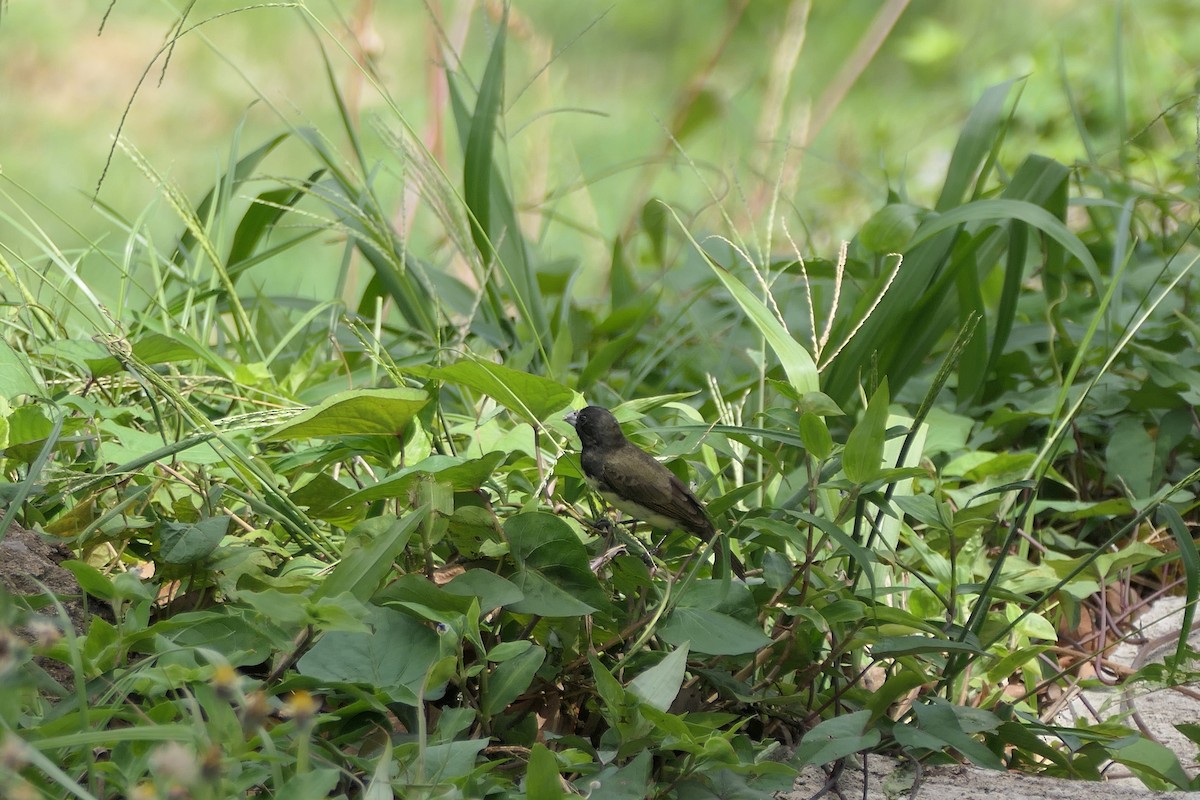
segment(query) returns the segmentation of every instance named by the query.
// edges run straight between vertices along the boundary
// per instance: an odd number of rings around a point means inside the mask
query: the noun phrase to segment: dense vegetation
[[[363,127],[337,77],[344,60],[313,17],[314,40],[342,126],[336,131],[281,123],[279,135],[247,146],[235,136],[228,163],[206,193],[191,198],[121,138],[116,155],[141,169],[172,219],[170,233],[99,195],[110,234],[79,248],[50,239],[29,214],[5,213],[9,241],[0,253],[5,335],[0,350],[1,536],[11,549],[46,535],[71,550],[63,564],[83,591],[0,592],[0,793],[7,797],[484,797],[764,796],[789,786],[798,768],[877,751],[1092,779],[1116,761],[1155,786],[1196,786],[1173,754],[1117,718],[1072,726],[1056,713],[1131,625],[1140,602],[1163,593],[1200,594],[1200,561],[1194,539],[1199,469],[1194,152],[1160,153],[1187,137],[1187,116],[1167,113],[1125,140],[1118,154],[1067,163],[1008,143],[1021,123],[1021,79],[987,87],[965,120],[931,201],[896,186],[837,254],[813,247],[780,162],[754,183],[715,172],[687,149],[692,127],[716,123],[705,92],[688,92],[668,128],[667,162],[693,193],[665,199],[648,190],[622,211],[628,223],[598,230],[563,186],[531,208],[513,188],[528,176],[509,148],[508,17],[498,17],[478,73],[447,65],[446,152],[435,153],[395,105]],[[567,412],[590,402],[613,408],[630,436],[691,484],[750,573],[744,583],[715,568],[709,545],[620,523],[584,485]],[[1171,684],[1197,679],[1184,635],[1166,662],[1121,678]],[[582,231],[603,244],[604,262],[564,254],[554,229]],[[311,300],[282,282],[309,270],[335,275],[336,293]],[[305,165],[289,175],[271,167],[285,150]]]

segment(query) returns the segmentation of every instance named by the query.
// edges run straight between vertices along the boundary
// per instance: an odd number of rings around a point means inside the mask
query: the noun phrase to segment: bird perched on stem
[[[707,542],[713,539],[716,531],[701,502],[673,473],[649,454],[626,439],[617,420],[609,410],[592,404],[563,418],[574,427],[582,445],[581,464],[586,482],[613,506],[663,531],[684,530]],[[722,551],[735,574],[744,578],[744,566],[728,551],[727,546]]]

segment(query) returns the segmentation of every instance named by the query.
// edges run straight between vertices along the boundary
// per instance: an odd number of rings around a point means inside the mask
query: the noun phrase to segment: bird
[[[678,477],[651,455],[627,439],[614,415],[605,407],[591,405],[570,413],[563,419],[573,426],[582,444],[580,462],[586,483],[611,505],[656,528],[666,531],[683,530],[707,542],[714,538],[716,531],[703,505]],[[744,566],[725,549],[732,570],[739,577],[744,577]]]

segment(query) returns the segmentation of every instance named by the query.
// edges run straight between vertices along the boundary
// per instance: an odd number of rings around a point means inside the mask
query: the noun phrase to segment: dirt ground
[[[1173,800],[1200,800],[1200,791],[1157,793],[1146,789],[1139,779],[1120,768],[1114,769],[1105,782],[1086,782],[1034,776],[1022,773],[993,771],[969,766],[945,766],[924,770],[915,796],[921,800],[1038,800],[1130,800],[1134,798],[1164,797]],[[1148,734],[1176,752],[1186,773],[1196,776],[1200,752],[1194,744],[1175,729],[1174,724],[1200,722],[1200,687],[1181,687],[1177,689],[1135,687],[1088,691],[1056,720],[1060,725],[1071,726],[1078,718],[1087,721],[1122,714]],[[849,800],[912,800],[913,775],[904,763],[874,755],[869,760],[865,795],[861,760],[854,766],[848,765],[839,778],[836,792],[832,788],[822,797]],[[1113,661],[1135,669],[1161,658],[1173,649],[1183,622],[1183,597],[1166,597],[1158,601],[1140,619],[1145,645],[1122,645],[1112,656]],[[820,793],[827,783],[826,775],[820,768],[810,768],[803,773],[792,792],[782,796],[787,800],[808,800]],[[1191,639],[1193,646],[1200,646],[1200,627],[1193,627]]]
[[[1159,793],[1146,790],[1140,783],[1124,781],[1084,782],[987,770],[966,766],[933,767],[924,771],[916,796],[920,800],[1077,800],[1129,800],[1158,797],[1174,800],[1200,800],[1200,792]],[[901,762],[873,755],[868,762],[869,768],[867,790],[864,795],[861,765],[856,769],[847,768],[838,781],[840,797],[846,800],[904,800],[911,797],[912,775]],[[825,775],[819,768],[809,768],[802,774],[793,791],[781,796],[785,800],[809,800],[822,790],[826,781]],[[839,793],[832,790],[823,798],[838,798]]]

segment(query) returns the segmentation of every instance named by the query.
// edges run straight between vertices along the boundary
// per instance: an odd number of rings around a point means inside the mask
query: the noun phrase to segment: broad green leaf
[[[398,779],[400,785],[406,787],[433,785],[460,780],[472,773],[481,752],[492,742],[489,738],[462,740],[428,746],[414,742],[396,747],[396,758],[403,766]]]
[[[471,598],[447,592],[420,573],[408,573],[394,580],[384,589],[375,595],[374,601],[388,607],[400,606],[423,618],[438,621],[453,621],[457,624],[469,612],[472,602]]]
[[[898,672],[886,678],[881,686],[873,691],[866,700],[865,707],[869,710],[872,720],[878,719],[888,712],[899,699],[934,680],[933,676],[918,668],[925,666],[915,659],[907,659],[896,662],[900,667]]]
[[[441,656],[437,634],[427,625],[400,611],[376,607],[367,620],[374,633],[331,632],[325,635],[297,662],[299,673],[324,681],[359,683],[383,692],[394,701],[415,706],[423,689],[427,673]],[[427,693],[426,699],[435,699],[440,692]]]
[[[505,520],[503,528],[512,548],[512,555],[519,565],[524,565],[528,562],[535,565],[556,565],[574,569],[589,569],[587,554],[579,538],[567,523],[555,515],[544,512],[532,512],[513,516]],[[563,546],[565,550],[553,550],[558,546]]]
[[[807,451],[819,460],[823,460],[829,456],[833,448],[833,441],[824,419],[808,411],[802,415],[799,422],[799,432]]]
[[[928,736],[940,741],[939,750],[948,745],[979,766],[990,769],[1003,769],[1003,764],[999,758],[979,741],[971,736],[972,733],[996,730],[1001,721],[989,712],[979,709],[971,709],[953,705],[939,698],[934,698],[927,702],[913,705],[919,728]]]
[[[818,609],[821,618],[830,625],[834,625],[861,620],[867,616],[867,606],[861,601],[847,598],[834,601]]]
[[[416,511],[399,518],[389,514],[364,520],[351,530],[342,553],[342,559],[314,591],[313,598],[330,597],[347,592],[364,602],[376,591],[392,571],[396,558],[402,553],[412,535],[426,515],[423,511]]]
[[[589,613],[608,606],[608,598],[591,569],[587,553],[577,534],[561,519],[549,513],[535,512],[510,516],[504,523],[505,535],[510,544],[512,556],[522,570],[512,581],[525,593],[524,599],[507,607],[518,613],[534,613],[546,616],[570,616]]]
[[[530,687],[538,669],[542,666],[546,656],[546,650],[539,646],[529,648],[522,653],[501,663],[492,669],[487,684],[487,693],[483,700],[482,711],[489,718],[499,713]]]
[[[604,705],[605,710],[610,713],[617,712],[626,704],[626,692],[624,687],[598,659],[594,652],[589,651],[588,658],[597,692]]]
[[[477,459],[465,459],[460,457],[433,455],[380,481],[345,497],[340,503],[347,504],[405,496],[421,480],[431,478],[456,490],[475,490],[490,477],[497,466],[506,456],[505,452],[495,451]]]
[[[309,603],[306,595],[293,592],[285,592],[270,588],[259,591],[239,591],[238,601],[253,609],[260,617],[271,620],[271,623],[285,627],[301,625],[308,621],[309,615],[308,607]]]
[[[1126,766],[1136,772],[1146,773],[1172,784],[1175,788],[1182,789],[1194,788],[1191,784],[1187,774],[1180,764],[1178,757],[1173,751],[1164,745],[1139,735],[1131,741],[1119,747],[1114,746],[1110,748],[1113,760]]]
[[[6,340],[0,338],[0,388],[0,394],[7,399],[11,400],[19,395],[40,396],[41,392],[39,385],[28,365],[28,359],[19,356]]]
[[[958,652],[976,655],[985,655],[979,647],[968,643],[929,636],[911,635],[909,636],[883,637],[871,647],[871,652],[877,658],[896,658],[926,653],[935,653]]]
[[[533,570],[519,570],[512,578],[513,583],[521,594],[521,600],[506,605],[508,609],[516,613],[531,614],[553,618],[562,617],[587,616],[596,612],[598,608],[584,601],[562,584],[551,580],[541,573]]]
[[[471,569],[455,578],[443,587],[444,591],[451,594],[478,598],[481,613],[488,613],[497,608],[516,603],[524,597],[521,590],[511,581],[490,571],[479,569]]]
[[[80,587],[88,594],[94,597],[111,603],[118,599],[118,594],[115,590],[111,579],[99,570],[83,561],[67,560],[61,562],[60,566],[72,573]]]
[[[888,383],[885,377],[872,397],[862,418],[856,425],[849,435],[842,455],[843,469],[848,479],[856,484],[864,484],[876,478],[880,473],[885,439],[889,400]]]
[[[1134,499],[1148,498],[1155,488],[1152,483],[1155,466],[1155,441],[1146,430],[1144,423],[1136,417],[1126,417],[1119,420],[1111,432],[1105,450],[1105,457],[1110,473],[1109,478],[1117,488],[1122,485]]]
[[[311,408],[262,437],[262,441],[294,440],[307,438],[358,435],[378,435],[399,436],[415,414],[429,402],[429,395],[421,390],[406,388],[372,390],[368,389],[351,390],[333,395],[315,407]]]
[[[370,630],[364,621],[369,611],[368,606],[346,593],[336,596],[317,600],[308,605],[309,617],[314,628],[319,631],[339,631],[366,632]]]
[[[134,358],[148,365],[203,359],[207,360],[205,354],[182,337],[173,337],[158,333],[149,333],[131,342],[132,354]],[[119,373],[123,368],[116,358],[110,356],[97,359],[88,359],[86,363],[93,377],[103,377]]]
[[[560,800],[568,796],[562,787],[555,754],[539,742],[534,744],[530,752],[525,782],[525,800]]]
[[[771,640],[759,629],[726,614],[699,608],[677,607],[662,625],[659,632],[663,640],[680,648],[689,643],[692,650],[709,655],[740,655],[757,651],[772,644]]]
[[[793,757],[796,764],[804,766],[813,765],[819,766],[873,747],[881,741],[881,734],[877,727],[868,727],[871,720],[870,712],[863,710],[834,717],[818,724],[804,735]]]
[[[946,503],[926,494],[908,496],[898,495],[892,498],[893,503],[903,512],[925,526],[939,530],[950,531],[952,524],[952,511]]]
[[[410,368],[409,372],[466,387],[487,395],[525,421],[535,425],[548,418],[552,413],[564,410],[574,398],[572,390],[552,380],[479,359],[467,358],[450,365],[438,368]]]
[[[207,518],[193,524],[187,524],[165,521],[159,526],[158,535],[159,544],[158,555],[162,561],[173,564],[190,564],[202,560],[214,551],[229,528],[230,518],[225,516]]]
[[[689,651],[686,643],[672,651],[656,665],[638,675],[628,684],[627,689],[633,694],[652,707],[666,712],[678,694],[684,679]]]
[[[579,796],[586,797],[590,800],[639,800],[655,795],[650,782],[651,768],[654,763],[654,754],[652,749],[648,747],[638,751],[634,757],[621,765],[608,765],[595,774],[581,776],[576,782],[575,787]]]
[[[516,640],[514,641],[501,642],[487,651],[487,661],[495,663],[501,663],[523,654],[534,645],[527,640]]]

